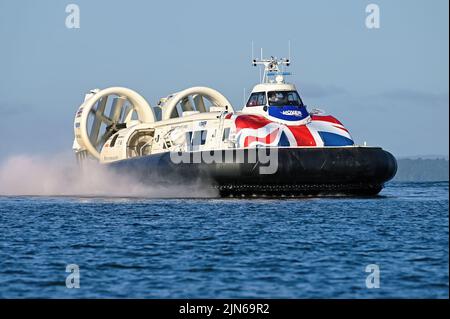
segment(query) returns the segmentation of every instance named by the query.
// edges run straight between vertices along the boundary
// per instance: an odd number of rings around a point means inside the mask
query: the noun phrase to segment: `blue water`
[[[102,297],[183,298],[275,297],[280,298],[372,298],[379,297],[448,298],[449,280],[448,183],[390,183],[378,198],[321,198],[270,200],[254,199],[250,200],[224,199],[167,200],[119,198],[17,197],[0,197],[0,298],[56,298]],[[78,264],[80,271],[80,289],[68,289],[65,284],[67,264]],[[380,270],[380,288],[367,289],[365,266],[376,263]]]

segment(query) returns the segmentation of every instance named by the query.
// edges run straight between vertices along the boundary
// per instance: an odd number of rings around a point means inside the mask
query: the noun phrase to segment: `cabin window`
[[[207,130],[200,130],[202,131],[187,132],[186,134],[186,138],[188,146],[188,148],[194,151],[198,150],[199,146],[201,146],[206,144],[207,136]]]
[[[193,132],[192,140],[192,144],[195,145],[204,145],[206,142],[207,131],[205,130],[200,130],[202,131],[197,131]]]
[[[268,97],[269,105],[272,106],[285,106],[289,105],[296,106],[303,106],[303,103],[300,97],[296,91],[272,91],[268,92]]]
[[[252,93],[248,101],[247,106],[248,107],[258,106],[262,106],[266,104],[266,99],[265,92],[260,92],[256,93]]]
[[[225,128],[223,132],[223,136],[222,140],[225,141],[229,139],[230,132],[230,128]]]
[[[192,140],[192,134],[193,136],[192,132],[187,132],[186,134],[186,138],[187,144],[191,144]]]

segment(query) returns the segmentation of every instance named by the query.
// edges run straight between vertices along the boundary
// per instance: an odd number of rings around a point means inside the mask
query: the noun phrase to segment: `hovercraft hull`
[[[273,196],[277,197],[290,196],[333,195],[376,195],[381,191],[385,183],[394,177],[397,170],[397,162],[393,155],[383,149],[375,147],[366,147],[353,146],[347,147],[276,148],[275,167],[270,162],[271,169],[268,170],[267,155],[275,149],[265,148],[266,155],[262,156],[259,148],[257,153],[251,149],[215,150],[215,159],[223,159],[216,161],[211,161],[211,153],[207,151],[183,153],[164,153],[151,155],[119,161],[108,165],[115,169],[137,177],[141,182],[168,185],[184,185],[194,184],[216,188],[221,196]],[[182,155],[185,161],[179,161]]]

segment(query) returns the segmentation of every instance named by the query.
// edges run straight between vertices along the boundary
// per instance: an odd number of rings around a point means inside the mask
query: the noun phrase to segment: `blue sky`
[[[51,153],[70,149],[73,139],[73,116],[87,90],[98,87],[125,86],[138,90],[153,106],[163,96],[194,85],[206,85],[222,91],[236,107],[242,106],[243,88],[250,90],[258,80],[258,71],[250,65],[252,41],[269,55],[282,56],[287,55],[287,42],[291,41],[292,52],[291,81],[296,83],[305,103],[310,107],[319,107],[338,117],[349,129],[357,142],[367,141],[371,145],[379,145],[399,156],[438,154],[448,156],[449,132],[449,81],[448,0],[422,1],[367,1],[359,0],[337,1],[284,1],[280,3],[269,1],[170,1],[114,1],[0,0],[0,107],[2,144],[0,148],[0,158],[19,153]],[[379,4],[381,16],[381,29],[367,29],[365,25],[365,8],[370,3]],[[81,12],[81,29],[67,29],[65,8],[70,2],[79,5]]]

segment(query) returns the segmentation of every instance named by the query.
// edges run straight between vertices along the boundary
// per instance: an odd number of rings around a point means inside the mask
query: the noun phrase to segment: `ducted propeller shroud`
[[[78,109],[75,119],[75,138],[80,150],[86,151],[95,158],[100,159],[100,152],[105,142],[114,134],[119,130],[126,127],[126,123],[129,123],[135,116],[137,121],[144,123],[151,123],[155,121],[155,116],[153,110],[145,99],[138,93],[130,89],[122,87],[113,87],[105,89],[92,91],[92,95],[87,97],[83,104]],[[109,108],[109,115],[104,114]],[[109,103],[112,99],[112,103],[109,107]]]
[[[171,95],[169,99],[164,103],[162,114],[162,120],[167,120],[173,118],[179,117],[183,114],[178,114],[177,105],[180,104],[182,111],[197,111],[202,113],[208,111],[205,105],[205,100],[208,100],[212,106],[223,108],[229,112],[234,112],[233,106],[224,95],[212,88],[198,86],[200,87],[192,87]]]

